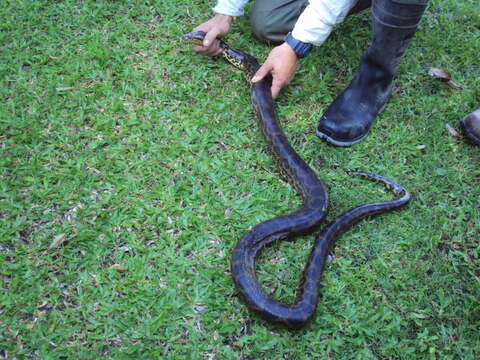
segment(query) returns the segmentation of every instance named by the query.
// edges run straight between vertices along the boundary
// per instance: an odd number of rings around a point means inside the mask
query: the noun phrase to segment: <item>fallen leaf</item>
[[[462,90],[462,87],[458,84],[454,82],[451,80],[449,81],[447,81],[446,84],[452,88],[458,90]]]
[[[451,73],[443,69],[435,68],[431,67],[428,71],[428,74],[433,77],[445,83],[452,88],[456,89],[457,90],[462,90],[462,87],[458,84],[452,81],[451,78]]]
[[[57,87],[56,90],[60,92],[64,91],[73,90],[76,88],[74,87]]]
[[[202,304],[197,304],[193,305],[193,311],[197,314],[202,314],[206,311],[208,307]]]
[[[111,266],[111,268],[119,272],[124,272],[126,270],[122,265],[118,264],[115,264]]]
[[[49,247],[51,249],[58,248],[61,244],[65,242],[66,238],[66,234],[60,234],[56,236],[55,236],[52,242]]]
[[[232,213],[233,209],[231,208],[227,208],[224,213],[224,216],[228,218]]]
[[[413,312],[410,314],[419,319],[425,319],[429,317],[429,316],[425,314],[415,313]]]
[[[451,73],[447,71],[442,69],[436,68],[431,67],[430,69],[429,67],[428,73],[429,75],[434,77],[440,80],[445,82],[451,80]]]
[[[456,138],[460,138],[460,134],[450,125],[448,123],[444,125],[446,126],[445,127],[448,132],[452,137]]]

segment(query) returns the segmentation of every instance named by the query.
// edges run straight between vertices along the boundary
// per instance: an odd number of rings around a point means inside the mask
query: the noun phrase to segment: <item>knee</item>
[[[274,25],[268,18],[264,12],[260,11],[254,12],[252,11],[250,18],[251,25],[252,31],[257,38],[262,41],[267,42],[271,42],[275,43],[281,41],[281,37],[277,32]]]
[[[252,30],[256,37],[263,41],[275,43],[281,43],[288,32],[292,30],[299,17],[303,10],[307,5],[308,0],[278,0],[274,1],[270,0],[255,0],[251,8],[251,13],[250,17]]]
[[[269,0],[255,0],[251,7],[250,20],[253,33],[260,40],[273,43],[281,43],[288,32],[292,30],[298,18],[306,5],[307,0],[297,0],[293,1],[279,0],[275,1]]]

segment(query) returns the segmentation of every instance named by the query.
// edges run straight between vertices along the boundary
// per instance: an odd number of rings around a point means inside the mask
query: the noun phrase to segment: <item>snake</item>
[[[269,150],[278,164],[281,173],[287,175],[302,200],[301,206],[289,214],[278,216],[260,223],[246,232],[237,243],[233,251],[230,264],[231,274],[236,287],[248,306],[269,322],[283,324],[291,328],[299,328],[307,324],[316,311],[322,274],[328,255],[339,236],[363,218],[400,208],[410,200],[410,194],[405,188],[383,176],[359,171],[348,171],[349,175],[362,177],[380,182],[395,194],[395,198],[388,201],[363,204],[349,210],[336,217],[324,227],[316,237],[298,289],[295,301],[288,304],[276,300],[263,289],[256,277],[256,259],[265,246],[277,240],[290,238],[313,233],[326,216],[329,201],[327,188],[315,172],[290,145],[277,119],[273,99],[271,93],[272,75],[268,74],[260,81],[253,83],[251,79],[260,67],[258,60],[245,52],[233,49],[222,40],[219,41],[221,56],[228,62],[243,72],[250,86],[251,103]],[[197,30],[183,35],[182,40],[199,46],[207,33]]]

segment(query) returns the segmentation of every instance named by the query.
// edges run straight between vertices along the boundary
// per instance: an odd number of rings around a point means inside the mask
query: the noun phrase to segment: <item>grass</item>
[[[302,62],[302,69],[277,101],[279,117],[292,144],[329,186],[331,199],[329,219],[354,205],[390,196],[375,184],[346,176],[343,169],[360,169],[391,177],[411,191],[414,199],[404,210],[361,222],[341,238],[325,274],[319,308],[312,323],[296,332],[268,324],[250,312],[239,299],[228,272],[230,252],[238,239],[252,225],[295,208],[300,202],[293,189],[279,178],[252,116],[245,79],[223,62],[197,57],[178,38],[208,17],[211,1],[1,1],[0,5],[0,359],[181,359],[480,359],[480,291],[479,242],[480,150],[446,133],[445,122],[455,126],[463,116],[479,107],[479,4],[475,1],[432,0],[420,29],[401,66],[392,100],[365,141],[349,149],[330,147],[315,137],[314,130],[320,115],[354,75],[362,49],[368,45],[370,34],[368,13],[348,19],[325,44]],[[279,300],[291,300],[314,238],[310,236],[270,246],[259,261],[259,279]],[[252,38],[246,17],[236,22],[228,42],[264,59],[270,48]],[[445,68],[464,89],[458,92],[427,76],[429,66]],[[63,243],[50,249],[53,239]]]

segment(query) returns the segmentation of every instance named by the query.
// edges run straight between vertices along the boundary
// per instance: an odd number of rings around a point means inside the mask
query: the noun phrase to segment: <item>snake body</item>
[[[220,40],[221,53],[226,60],[243,71],[251,86],[251,102],[259,120],[263,135],[281,171],[287,174],[302,199],[302,205],[294,212],[265,221],[252,228],[239,240],[233,252],[231,263],[231,271],[234,283],[249,307],[271,322],[283,323],[291,327],[302,327],[315,312],[318,299],[321,276],[329,248],[341,234],[362,218],[395,209],[409,201],[410,195],[405,189],[387,178],[377,175],[359,172],[351,172],[351,174],[369,178],[381,182],[394,191],[397,197],[391,201],[361,205],[342,214],[329,223],[318,236],[303,274],[302,281],[297,293],[297,300],[292,304],[285,304],[275,300],[264,291],[256,279],[255,270],[255,261],[261,250],[268,244],[279,239],[289,238],[313,232],[326,215],[328,203],[328,193],[326,187],[316,174],[291,146],[277,121],[271,91],[272,76],[268,75],[258,82],[252,84],[251,79],[260,66],[255,58],[243,52],[232,49]],[[200,30],[183,35],[182,40],[199,45],[206,34]]]

